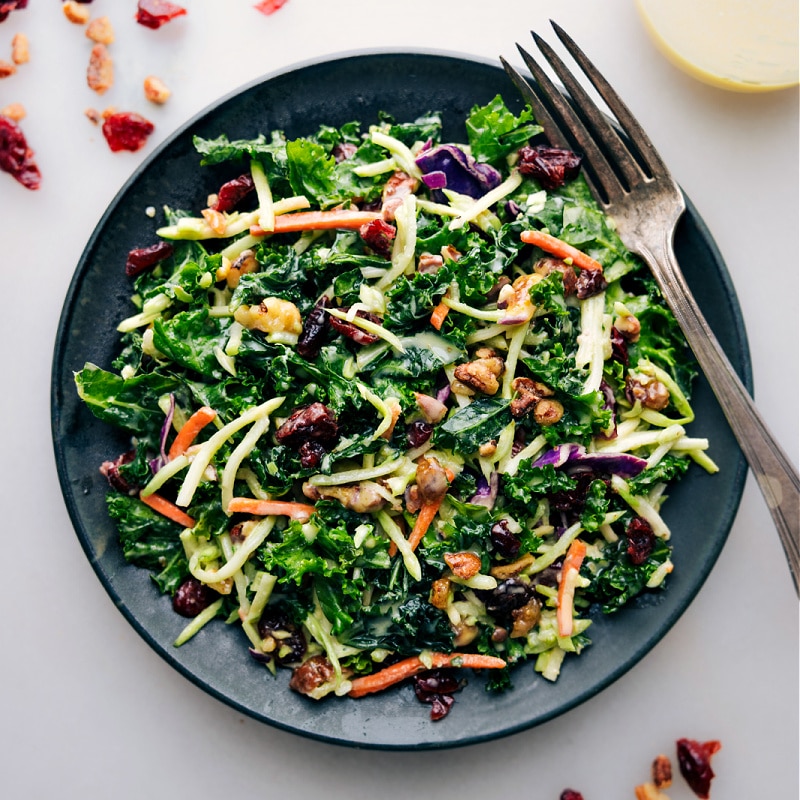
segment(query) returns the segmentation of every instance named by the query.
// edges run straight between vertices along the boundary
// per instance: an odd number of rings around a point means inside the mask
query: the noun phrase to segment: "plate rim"
[[[133,612],[102,569],[91,548],[65,468],[65,455],[59,439],[61,418],[59,398],[64,370],[65,332],[90,265],[90,256],[106,225],[139,178],[174,142],[227,103],[261,85],[313,67],[356,59],[391,56],[412,58],[420,56],[465,61],[503,73],[497,61],[481,56],[439,48],[416,48],[381,47],[351,50],[308,58],[263,74],[218,97],[169,133],[134,169],[105,208],[80,255],[68,287],[58,321],[52,359],[50,396],[51,432],[59,484],[75,534],[103,588],[130,625],[160,657],[201,690],[246,716],[280,730],[313,740],[358,749],[405,751],[416,749],[450,749],[497,740],[543,724],[577,707],[591,697],[607,688],[645,658],[687,610],[707,579],[727,540],[741,501],[748,468],[741,458],[733,479],[734,491],[727,497],[719,545],[703,565],[702,577],[684,603],[657,626],[636,655],[618,666],[599,684],[577,694],[568,703],[532,720],[523,720],[500,731],[492,731],[455,740],[427,741],[417,744],[381,742],[360,742],[297,727],[269,718],[206,682],[164,648]],[[713,236],[692,201],[686,196],[686,216],[690,217],[713,262],[739,334],[736,350],[740,378],[751,395],[753,391],[752,363],[741,307],[729,272]]]

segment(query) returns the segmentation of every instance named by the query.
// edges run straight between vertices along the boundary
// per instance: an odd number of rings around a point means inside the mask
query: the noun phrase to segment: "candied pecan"
[[[553,391],[543,383],[523,376],[513,379],[511,386],[515,393],[510,406],[511,414],[514,419],[520,419],[533,410],[540,400],[553,395]]]
[[[670,393],[666,386],[661,382],[653,378],[635,377],[628,375],[625,388],[626,396],[631,403],[638,401],[645,407],[655,410],[663,410],[670,403]]]
[[[367,246],[377,254],[387,259],[391,257],[393,242],[396,236],[396,227],[381,219],[377,218],[361,226],[359,230],[359,234]]]
[[[652,552],[655,542],[655,534],[649,522],[641,517],[638,516],[633,518],[627,526],[625,534],[628,540],[627,553],[632,563],[636,565],[640,565],[644,563]]]
[[[555,272],[560,272],[564,289],[564,295],[569,296],[575,294],[577,286],[577,275],[574,267],[567,264],[562,260],[550,257],[543,257],[534,266],[534,273],[547,276]]]
[[[318,401],[307,406],[296,409],[278,429],[275,434],[278,442],[289,447],[298,448],[307,441],[315,441],[325,444],[329,444],[336,441],[339,431],[338,424],[334,414],[328,407]]]
[[[423,456],[417,460],[416,479],[416,484],[423,502],[429,503],[438,501],[446,494],[449,484],[447,473],[436,458]]]
[[[446,608],[450,597],[451,583],[448,578],[440,578],[432,582],[429,598],[429,602],[435,607],[441,610]]]
[[[363,329],[348,321],[331,315],[329,315],[330,324],[333,328],[344,336],[359,344],[365,345],[374,343],[378,341],[380,337]],[[362,310],[358,310],[355,316],[359,318],[367,320],[376,324],[382,324],[381,318],[375,314]],[[349,308],[342,308],[342,312],[347,312]]]
[[[16,73],[16,67],[13,63],[0,59],[0,79],[9,77]]]
[[[526,636],[536,625],[539,621],[541,614],[541,604],[536,597],[532,597],[522,607],[511,610],[511,616],[513,620],[513,625],[510,634],[510,638],[521,638]]]
[[[581,269],[576,279],[576,294],[579,299],[585,299],[600,293],[605,290],[608,284],[602,272],[597,269]]]
[[[486,294],[486,304],[497,303],[500,294],[504,287],[511,284],[511,281],[509,277],[505,275],[501,275],[495,284]]]
[[[112,44],[115,39],[114,30],[110,19],[106,16],[102,16],[91,20],[88,25],[85,33],[88,38],[97,43],[108,45]]]
[[[267,297],[257,306],[240,305],[234,312],[234,319],[248,329],[254,329],[270,334],[285,334],[299,335],[302,331],[302,321],[300,313],[296,306],[289,301],[275,297]]]
[[[228,288],[236,288],[242,275],[254,272],[258,270],[258,263],[254,251],[250,249],[245,249],[239,255],[231,264],[226,275],[226,281]]]
[[[655,784],[651,782],[647,782],[634,787],[634,791],[636,800],[670,800],[667,796],[661,792]]]
[[[74,0],[67,0],[62,5],[62,10],[65,16],[70,22],[83,25],[89,21],[90,11],[86,6]]]
[[[325,655],[319,655],[311,658],[295,669],[289,682],[290,688],[299,693],[317,699],[318,691],[334,677],[334,668]]]
[[[460,551],[462,552],[444,553],[444,560],[455,576],[462,579],[467,580],[473,577],[479,573],[481,568],[481,559],[476,553],[469,551]]]
[[[23,33],[19,32],[14,35],[12,39],[12,60],[14,64],[19,65],[29,62],[29,44],[27,36]]]
[[[89,63],[87,70],[87,84],[94,91],[99,94],[105,93],[113,84],[113,61],[109,52],[106,46],[98,43],[94,45],[91,51]]]
[[[543,278],[540,274],[521,274],[512,284],[503,286],[498,295],[497,304],[498,308],[504,309],[506,313],[499,322],[504,325],[516,325],[530,320],[535,312],[535,308],[530,296],[530,289]]]
[[[26,115],[25,107],[20,103],[12,103],[0,109],[0,116],[4,116],[15,122],[21,121]]]
[[[419,488],[416,484],[407,487],[404,493],[404,500],[407,513],[416,514],[420,509],[422,505],[422,501],[420,497]]]
[[[161,105],[165,103],[171,95],[171,91],[160,78],[152,75],[146,77],[143,83],[143,87],[145,98],[150,102]]]
[[[496,394],[499,388],[498,378],[502,375],[505,365],[503,359],[497,356],[493,356],[486,358],[479,358],[473,361],[458,365],[454,372],[455,378],[462,383],[485,394],[492,395]]]
[[[669,788],[672,782],[672,767],[670,759],[665,754],[659,754],[652,763],[651,770],[653,782],[658,789]]]
[[[542,145],[521,147],[518,153],[519,158],[518,167],[520,174],[534,176],[544,189],[555,189],[561,186],[566,182],[574,179],[579,173],[581,162],[581,156],[570,150]]]
[[[641,329],[641,325],[637,317],[632,314],[629,313],[625,314],[619,314],[614,321],[613,326],[625,340],[633,343],[637,342],[640,336]]]
[[[553,425],[560,421],[564,413],[564,406],[557,400],[549,398],[545,398],[538,401],[533,410],[533,417],[536,423],[543,426],[548,426]]]
[[[360,484],[340,486],[315,486],[307,481],[302,487],[303,494],[309,499],[313,500],[326,499],[333,499],[338,501],[346,508],[357,513],[370,513],[380,510],[385,506],[387,501],[383,494],[374,485],[366,484]]]
[[[476,625],[469,625],[463,622],[454,627],[453,647],[460,648],[468,645],[476,639],[480,631]]]

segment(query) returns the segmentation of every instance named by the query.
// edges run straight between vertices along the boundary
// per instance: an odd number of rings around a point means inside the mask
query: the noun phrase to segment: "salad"
[[[249,140],[194,138],[199,165],[225,177],[191,209],[164,208],[151,243],[120,257],[131,280],[132,314],[119,322],[120,350],[109,370],[90,363],[74,375],[79,396],[97,417],[130,433],[131,447],[100,465],[109,483],[107,502],[126,560],[149,571],[156,586],[188,621],[174,645],[183,646],[207,624],[239,626],[251,656],[273,673],[289,668],[291,689],[318,700],[328,695],[359,697],[410,681],[435,720],[447,715],[467,669],[482,670],[489,690],[509,689],[521,663],[555,681],[565,660],[590,645],[592,614],[614,612],[642,593],[663,591],[673,570],[669,529],[660,512],[670,486],[692,468],[716,472],[706,439],[689,436],[694,361],[648,270],[625,247],[590,195],[576,153],[547,146],[528,106],[516,116],[499,95],[466,117],[463,142],[443,141],[440,113],[402,123],[383,113],[375,121],[323,127],[295,140],[276,130]]]

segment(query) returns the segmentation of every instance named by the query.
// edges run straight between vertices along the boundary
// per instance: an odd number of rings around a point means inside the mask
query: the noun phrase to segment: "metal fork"
[[[584,174],[595,198],[614,221],[623,243],[647,263],[711,386],[765,498],[778,531],[798,594],[800,590],[800,480],[796,469],[768,429],[694,300],[676,259],[673,247],[675,226],[685,210],[684,196],[651,142],[625,104],[573,40],[556,23],[551,23],[558,37],[615,117],[615,125],[597,106],[557,54],[540,36],[532,32],[536,45],[569,94],[569,100],[528,52],[517,46],[536,83],[532,85],[501,56],[504,69],[530,106],[553,146],[582,151],[584,155]]]

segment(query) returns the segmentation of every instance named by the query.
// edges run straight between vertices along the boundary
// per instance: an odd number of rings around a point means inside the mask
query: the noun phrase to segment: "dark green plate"
[[[192,208],[221,182],[213,169],[200,167],[191,136],[245,138],[280,128],[291,138],[315,132],[320,124],[340,125],[352,120],[373,121],[382,110],[405,122],[433,110],[443,113],[445,140],[464,141],[463,121],[473,105],[486,103],[499,92],[517,113],[522,106],[512,86],[498,65],[451,54],[378,52],[304,64],[259,81],[214,104],[175,133],[144,162],[118,194],[98,224],[79,262],[65,302],[56,339],[52,377],[52,434],[63,495],[81,545],[107,591],[124,616],[152,648],[189,679],[235,709],[277,727],[319,740],[360,747],[396,749],[453,747],[487,740],[538,725],[576,706],[616,680],[647,654],[686,610],[706,578],[724,545],[740,500],[746,472],[744,459],[705,380],[699,380],[693,397],[698,419],[693,432],[711,438],[711,454],[722,470],[713,478],[694,466],[685,482],[673,491],[664,515],[673,532],[675,570],[666,589],[613,616],[596,615],[589,632],[593,643],[579,658],[567,658],[558,682],[548,683],[525,664],[513,672],[514,689],[502,695],[487,694],[480,677],[472,677],[447,718],[434,724],[408,686],[359,700],[331,698],[316,703],[289,691],[287,670],[274,677],[248,655],[246,639],[240,629],[215,621],[180,649],[171,645],[186,621],[172,612],[169,600],[158,594],[146,571],[126,565],[104,503],[106,486],[98,465],[127,449],[127,438],[95,419],[76,396],[72,374],[88,361],[108,368],[118,349],[116,324],[131,313],[129,281],[123,273],[128,250],[153,243],[156,223],[144,213],[148,207]],[[700,305],[743,380],[750,386],[749,357],[741,314],[725,266],[697,211],[690,205],[677,233],[676,252]]]

